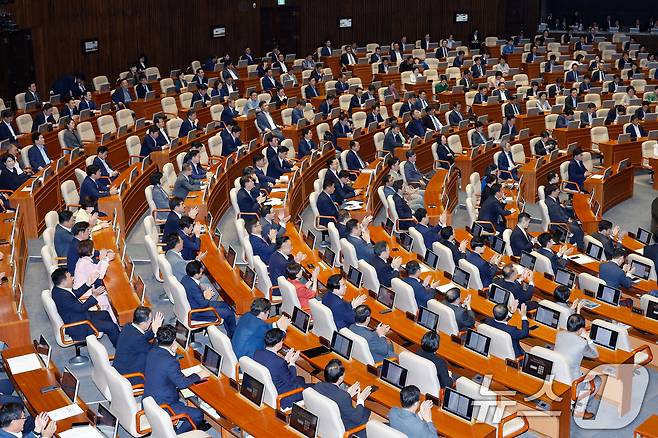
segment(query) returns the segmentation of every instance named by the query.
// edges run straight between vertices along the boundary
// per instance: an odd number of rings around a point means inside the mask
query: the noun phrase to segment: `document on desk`
[[[265,205],[274,206],[282,205],[283,204],[283,200],[276,198],[270,198],[264,202]]]
[[[595,179],[603,179],[603,175],[601,174],[598,174],[590,176],[590,178]]]
[[[12,374],[18,374],[27,372],[35,370],[42,368],[42,364],[38,356],[34,353],[30,354],[14,357],[7,359],[7,363]]]
[[[580,302],[582,305],[584,307],[591,310],[600,306],[599,304],[587,299],[581,299]]]
[[[187,377],[188,377],[193,374],[197,374],[201,373],[203,369],[199,364],[195,366],[183,369],[180,371]]]
[[[21,192],[30,192],[32,191],[32,187],[31,186],[27,186],[23,188],[22,187]]]
[[[460,287],[456,284],[452,282],[449,282],[449,283],[442,285],[437,288],[437,290],[444,294],[449,290],[453,288],[458,288]]]
[[[76,404],[71,404],[48,412],[49,418],[54,421],[59,421],[63,419],[78,415],[84,412],[80,406]]]
[[[374,173],[376,169],[370,168],[364,168],[359,171],[362,173],[367,173],[365,174]]]
[[[597,260],[593,258],[583,254],[579,254],[571,256],[568,259],[578,264],[586,264],[596,262]]]
[[[276,187],[271,190],[271,193],[284,193],[288,191],[287,187]]]
[[[73,429],[71,429],[58,433],[60,438],[105,438],[97,429],[90,425]]]

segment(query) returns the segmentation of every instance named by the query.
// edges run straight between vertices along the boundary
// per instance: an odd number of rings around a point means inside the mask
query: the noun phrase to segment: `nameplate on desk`
[[[284,422],[284,423],[288,423],[288,417],[285,412],[284,412],[280,410],[275,410],[275,414],[276,418]]]
[[[586,289],[584,289],[583,292],[586,296],[590,297],[594,297],[595,296],[594,292]]]
[[[481,289],[479,290],[478,291],[478,296],[482,297],[486,299],[488,298],[488,292],[486,290],[482,289]]]
[[[453,335],[455,334],[451,335],[451,341],[459,345],[462,345],[462,339],[460,335]]]
[[[415,313],[411,312],[405,312],[405,314],[406,318],[411,320],[415,322],[417,317]]]
[[[368,290],[368,292],[369,296],[375,299],[377,299],[377,294],[376,292],[372,290]]]
[[[515,361],[517,360],[510,359],[506,359],[506,364],[507,366],[518,370],[519,368],[519,362]]]
[[[376,376],[379,377],[379,370],[376,366],[368,364],[367,365],[367,372]]]
[[[644,315],[642,308],[634,307],[631,308],[632,313],[638,314],[640,315]]]
[[[440,398],[428,393],[425,394],[425,399],[428,400],[429,400],[436,406],[440,406],[441,404]]]
[[[234,378],[229,378],[229,385],[237,391],[239,391],[239,385],[237,381],[238,380],[232,379]]]
[[[545,278],[552,281],[554,280],[554,276],[552,274],[545,272],[544,275]]]

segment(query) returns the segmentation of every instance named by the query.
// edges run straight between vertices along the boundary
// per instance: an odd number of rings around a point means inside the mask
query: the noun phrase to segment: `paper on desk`
[[[428,272],[432,270],[426,265],[422,263],[420,265],[420,269],[421,273]]]
[[[570,260],[578,264],[586,264],[591,263],[596,261],[597,260],[586,255],[580,254],[576,254],[578,255],[570,256],[569,259]]]
[[[58,421],[67,418],[78,415],[83,413],[83,411],[78,404],[71,404],[66,406],[50,411],[48,413],[49,418],[54,421]]]
[[[368,168],[364,168],[359,171],[362,173],[368,174],[370,173],[374,173],[376,169]]]
[[[195,366],[183,369],[180,371],[187,377],[188,377],[193,374],[198,374],[202,372],[202,368],[199,364]]]
[[[271,198],[264,202],[265,205],[274,206],[281,205],[283,204],[283,200],[276,198]]]
[[[287,187],[276,188],[276,187],[271,190],[272,193],[287,192]]]
[[[354,210],[361,209],[363,205],[359,204],[345,204],[343,207],[344,209],[349,211]]]
[[[446,293],[449,290],[456,287],[460,287],[458,285],[452,282],[450,282],[448,283],[440,286],[436,289],[442,293]]]
[[[601,174],[598,174],[590,176],[590,178],[595,179],[603,179],[603,175]]]
[[[60,438],[103,438],[103,436],[97,429],[90,425],[80,428],[71,429],[58,433]]]
[[[21,188],[21,192],[30,192],[32,191],[32,187],[31,186],[27,186],[22,189]]]
[[[42,365],[36,353],[32,353],[30,354],[14,357],[7,359],[7,363],[12,374],[17,374],[31,371],[42,368]]]
[[[591,301],[587,299],[581,299],[580,301],[585,308],[589,309],[593,309],[600,306],[598,305],[600,304]]]

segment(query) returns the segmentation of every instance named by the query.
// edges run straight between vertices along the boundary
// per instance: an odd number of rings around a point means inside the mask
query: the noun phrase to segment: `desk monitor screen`
[[[509,299],[511,292],[501,287],[496,284],[491,284],[489,291],[489,295],[488,299],[493,302],[497,304],[503,304],[508,305]]]
[[[390,309],[393,307],[395,296],[395,292],[391,289],[380,284],[380,286],[377,297],[377,301],[385,306]]]
[[[72,403],[76,403],[77,396],[79,387],[79,382],[77,378],[72,374],[68,367],[65,367],[64,371],[61,377],[60,384],[62,389],[67,396],[72,402]]]
[[[96,427],[100,433],[104,438],[116,438],[118,434],[118,423],[117,418],[102,404],[98,404],[98,413],[94,417],[94,422]]]
[[[302,407],[298,404],[293,404],[289,422],[289,426],[304,436],[310,438],[315,438],[317,435],[318,417]]]
[[[407,377],[407,370],[399,365],[387,359],[384,359],[380,375],[381,379],[401,389],[405,386]]]
[[[347,280],[353,285],[357,288],[361,288],[362,272],[352,266],[349,267],[349,268]]]
[[[631,267],[633,271],[633,275],[644,280],[649,280],[650,275],[651,271],[651,267],[648,265],[640,262],[636,260],[631,260]]]
[[[521,255],[520,260],[520,265],[530,270],[530,271],[534,271],[536,260],[536,256],[524,251]]]
[[[394,225],[391,219],[389,218],[387,218],[386,222],[382,223],[382,226],[389,236],[392,236],[393,234],[392,229],[393,231],[393,225]]]
[[[471,329],[468,329],[464,346],[469,349],[483,356],[488,357],[489,350],[491,341],[491,338],[475,331]]]
[[[576,274],[566,269],[562,268],[558,268],[555,277],[555,282],[561,285],[565,286],[569,288],[573,288],[574,282],[575,282]]]
[[[600,205],[598,201],[595,201],[592,206],[592,212],[595,218],[599,217],[600,209]]]
[[[603,247],[600,246],[592,242],[589,242],[586,247],[586,255],[587,255],[597,260],[601,260],[601,259],[603,255]]]
[[[618,332],[598,325],[596,324],[592,324],[590,334],[591,340],[596,344],[615,351],[618,337]]]
[[[452,281],[456,284],[464,288],[468,288],[468,284],[470,279],[470,273],[459,267],[455,267],[452,277]]]
[[[399,244],[407,251],[411,251],[411,247],[413,241],[411,237],[408,233],[401,233],[399,239]]]
[[[292,325],[303,333],[307,333],[309,327],[310,319],[310,315],[298,307],[295,306],[292,313],[291,321]]]
[[[229,245],[226,255],[226,260],[232,269],[235,265],[236,253],[235,249],[231,246]]]
[[[345,336],[335,331],[333,334],[330,347],[332,351],[333,351],[347,360],[350,360],[353,341]]]
[[[445,388],[445,391],[442,405],[442,409],[465,420],[470,422],[472,419],[474,403],[473,399],[462,394],[451,388]]]
[[[602,301],[614,306],[618,306],[621,294],[620,290],[606,285],[600,284],[597,291],[596,296],[598,300]]]
[[[646,317],[654,320],[658,320],[658,302],[656,301],[649,301],[647,307],[646,313]]]
[[[439,256],[431,250],[430,249],[426,249],[425,257],[424,258],[424,262],[428,265],[433,269],[437,269],[438,264],[439,260]]]
[[[432,331],[436,331],[438,326],[439,318],[438,314],[424,307],[419,307],[419,310],[417,323],[423,327],[428,329]]]
[[[525,373],[537,378],[544,380],[551,375],[552,370],[553,362],[530,353],[526,353],[524,358],[523,363],[522,371]]]
[[[189,340],[189,332],[188,328],[183,325],[179,320],[176,320],[175,326],[176,332],[176,341],[183,350],[187,349],[187,345]]]
[[[334,266],[335,254],[331,249],[332,248],[326,247],[328,248],[325,248],[324,252],[319,252],[319,255],[321,259],[322,260],[331,268]]]
[[[557,311],[544,306],[541,304],[539,304],[535,318],[536,321],[540,323],[548,326],[554,329],[558,328],[560,313]]]
[[[40,335],[39,340],[34,340],[33,342],[36,353],[37,353],[42,361],[45,368],[48,368],[51,355],[51,348],[49,344],[42,334]]]
[[[261,406],[264,390],[264,384],[260,382],[253,377],[246,373],[244,373],[242,382],[240,386],[240,394],[245,397],[257,406],[259,407]]]
[[[499,254],[504,254],[506,242],[503,239],[497,236],[494,236],[492,244],[492,250]]]
[[[642,228],[638,228],[638,230],[636,236],[636,240],[637,240],[645,245],[649,245],[651,243],[653,235],[652,233]]]
[[[218,352],[208,345],[204,345],[204,352],[202,358],[202,363],[205,368],[212,374],[218,377],[221,369],[222,357]]]
[[[471,228],[471,233],[473,237],[480,237],[483,231],[483,226],[480,224],[476,222],[474,222]]]
[[[242,276],[243,280],[247,285],[249,289],[253,289],[255,284],[256,278],[256,274],[254,270],[248,266],[246,266],[245,270]]]

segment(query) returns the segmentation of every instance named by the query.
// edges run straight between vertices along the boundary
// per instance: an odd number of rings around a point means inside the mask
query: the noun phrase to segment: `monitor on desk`
[[[421,326],[430,330],[436,332],[438,325],[439,319],[439,315],[425,307],[419,307],[419,311],[417,319],[417,323]]]
[[[333,334],[330,347],[332,351],[339,355],[345,359],[350,360],[352,348],[353,341],[345,336],[335,331]]]
[[[313,233],[311,229],[310,228],[304,236],[304,240],[306,244],[311,250],[314,249],[315,245],[315,241],[316,237],[314,233]]]
[[[535,321],[552,328],[557,330],[558,326],[560,317],[560,313],[557,311],[545,306],[540,303],[538,306],[537,311],[535,317]]]
[[[615,288],[602,284],[600,284],[596,293],[596,298],[601,301],[614,306],[618,306],[621,295],[621,291],[619,289]]]
[[[219,376],[221,369],[222,360],[222,356],[214,349],[210,345],[205,345],[203,354],[202,359],[202,364],[212,375]]]
[[[264,384],[260,382],[250,375],[244,372],[242,381],[240,385],[240,394],[256,405],[257,407],[261,407],[264,391]]]
[[[295,306],[292,313],[291,320],[292,325],[303,333],[307,333],[309,327],[310,321],[310,315],[298,307]]]
[[[333,268],[335,259],[335,253],[331,250],[332,249],[328,247],[323,250],[325,251],[320,251],[319,254],[320,259],[326,263],[330,268]]]
[[[491,340],[491,338],[471,329],[468,329],[464,345],[466,348],[479,354],[483,356],[488,357]]]
[[[188,328],[184,324],[177,319],[175,324],[176,334],[176,341],[179,347],[184,350],[186,349],[189,341],[190,336],[190,332]]]
[[[385,286],[381,285],[380,286],[377,296],[377,301],[384,305],[386,307],[390,309],[393,307],[395,296],[395,291]]]
[[[602,247],[593,242],[588,242],[586,246],[586,255],[600,261],[602,259],[604,251]]]
[[[442,403],[442,409],[467,421],[468,422],[472,421],[474,404],[474,400],[471,398],[462,394],[451,388],[447,387],[446,386]]]
[[[424,262],[428,265],[433,269],[437,269],[438,264],[439,260],[439,256],[431,250],[427,248],[425,254],[424,258]]]
[[[534,271],[535,266],[537,258],[533,255],[529,253],[524,251],[521,255],[520,258],[520,265],[530,270],[530,271]]]
[[[540,379],[544,380],[551,375],[552,370],[553,362],[549,360],[530,353],[526,353],[523,362],[522,371],[527,374]]]
[[[459,267],[455,267],[452,277],[452,281],[456,284],[464,288],[468,288],[470,277],[470,273]]]
[[[411,237],[408,233],[401,233],[398,240],[399,244],[407,251],[410,252],[413,243],[413,239]]]
[[[555,275],[555,282],[559,284],[567,287],[572,289],[575,281],[576,275],[575,273],[563,268],[558,268],[558,269]]]
[[[33,342],[34,348],[44,366],[44,368],[48,368],[51,356],[51,347],[47,340],[45,339],[43,335],[40,335],[39,340],[34,340]]]
[[[79,386],[79,381],[66,366],[61,376],[60,383],[61,388],[66,395],[71,401],[74,405],[76,403]]]
[[[387,359],[384,359],[382,365],[380,378],[384,381],[400,389],[405,388],[408,370],[399,365],[398,364]]]
[[[96,413],[90,410],[86,411],[92,425],[93,424],[103,438],[116,438],[118,435],[118,426],[119,426],[117,418],[101,403],[98,406],[98,412]]]
[[[362,272],[354,267],[355,266],[350,266],[348,271],[347,280],[353,285],[357,288],[361,287],[362,276]]]
[[[491,247],[493,251],[499,254],[504,254],[506,244],[504,240],[498,236],[494,236],[493,239]]]
[[[236,252],[234,248],[230,245],[229,246],[226,255],[226,261],[232,269],[235,265],[236,257]]]
[[[636,239],[640,242],[645,245],[650,245],[653,237],[652,233],[640,227],[637,232],[636,235]]]
[[[245,283],[249,288],[251,290],[253,290],[256,280],[256,274],[254,270],[250,267],[246,265],[244,273],[242,274],[242,278]]]
[[[630,142],[631,137],[630,134],[626,133],[625,133],[618,135],[617,142],[618,144],[622,144]]]
[[[488,299],[493,302],[497,304],[503,304],[508,305],[509,299],[511,292],[501,287],[494,283],[490,284]]]
[[[317,435],[318,417],[298,404],[292,404],[292,409],[289,420],[290,427],[304,436],[308,438],[315,438]]]
[[[615,350],[617,346],[618,332],[601,326],[597,324],[592,324],[590,332],[590,337],[595,344],[602,346],[611,350]]]
[[[645,280],[649,280],[651,272],[651,266],[647,264],[640,262],[636,260],[631,260],[631,268],[635,277]]]
[[[645,315],[646,317],[654,320],[658,320],[658,302],[656,301],[650,300],[652,301],[648,301],[647,308]]]

